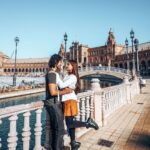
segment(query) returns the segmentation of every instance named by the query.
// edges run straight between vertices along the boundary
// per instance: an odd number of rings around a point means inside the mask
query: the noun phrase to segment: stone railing
[[[79,76],[81,77],[90,75],[95,74],[106,74],[118,77],[122,79],[126,76],[130,77],[129,78],[133,77],[131,75],[131,71],[129,71],[129,70],[116,67],[106,66],[94,66],[90,67],[87,67],[79,68]]]
[[[135,81],[129,82],[127,78],[125,78],[123,83],[119,85],[102,89],[101,88],[98,79],[93,79],[91,85],[91,90],[86,92],[80,93],[78,95],[79,104],[78,102],[79,111],[79,115],[75,118],[77,118],[77,120],[86,121],[88,117],[90,117],[94,118],[97,123],[101,126],[103,126],[107,124],[107,117],[119,108],[124,105],[128,103],[132,103],[133,99],[135,95],[139,94],[139,88],[138,79],[133,80]],[[8,117],[10,124],[10,129],[8,135],[7,144],[9,150],[16,150],[17,142],[18,140],[16,127],[19,123],[17,120],[19,114],[23,114],[24,123],[22,132],[23,150],[29,150],[29,143],[31,140],[30,121],[30,117],[31,111],[35,111],[36,113],[36,123],[34,127],[35,143],[34,150],[42,150],[41,142],[42,128],[41,116],[43,105],[43,101],[38,101],[40,102],[29,103],[31,104],[25,104],[14,106],[4,108],[0,109],[0,127],[3,123],[3,119],[7,117]],[[46,119],[46,132],[45,147],[48,148],[49,144],[49,135],[49,120],[47,116]],[[1,139],[0,141],[0,150],[2,146],[1,143]],[[1,134],[0,137],[2,137]]]
[[[130,74],[131,76],[131,71],[130,71],[126,69],[116,67],[106,66],[90,66],[92,67],[87,67],[79,68],[79,72],[88,71],[92,71],[96,70],[107,71],[118,72],[119,73]]]
[[[18,129],[16,129],[19,123],[17,120],[19,114],[23,114],[24,122],[24,126],[22,132],[23,150],[28,150],[29,148],[29,143],[31,139],[30,138],[31,133],[30,128],[30,117],[31,111],[35,111],[36,113],[36,123],[34,128],[35,140],[35,145],[34,149],[36,150],[40,150],[42,149],[41,142],[42,127],[41,126],[41,114],[43,106],[43,102],[41,100],[40,102],[36,102],[29,104],[15,105],[17,106],[8,107],[0,109],[0,121],[2,125],[3,121],[2,120],[7,117],[8,117],[9,123],[10,121],[9,128],[8,138],[7,140],[8,144],[8,149],[11,150],[16,150],[17,143],[18,139],[17,134],[18,136],[17,130]]]
[[[32,139],[31,138],[31,129],[30,124],[31,126],[30,118],[31,112],[34,111],[36,112],[36,122],[34,127],[35,143],[34,150],[42,150],[41,142],[42,128],[41,116],[43,108],[43,101],[37,101],[39,102],[35,102],[28,104],[23,104],[9,107],[3,108],[0,109],[0,127],[3,123],[3,119],[8,117],[9,123],[9,130],[7,142],[8,142],[8,149],[11,150],[16,150],[18,138],[18,134],[20,134],[21,133],[17,133],[17,129],[16,129],[19,125],[20,122],[18,121],[20,113],[21,114],[23,114],[23,120],[24,120],[22,132],[22,139],[23,143],[22,148],[24,150],[29,150],[30,140],[34,140]],[[87,92],[79,93],[78,96],[79,103],[78,104],[79,110],[79,114],[77,117],[77,119],[82,121],[86,121],[88,117],[94,117],[95,110],[93,109],[95,108],[94,103],[94,92],[91,91]],[[49,119],[50,118],[46,117],[46,132],[45,147],[48,148],[49,146]],[[2,148],[1,139],[0,140],[0,149]],[[3,136],[1,135],[0,135],[1,138]]]
[[[122,84],[114,86],[101,89],[98,79],[93,79],[92,82],[92,89],[94,92],[95,113],[95,119],[99,125],[103,126],[107,124],[107,117],[119,108],[124,105],[130,103],[132,103],[133,99],[136,95],[140,93],[139,81],[140,80],[136,79],[131,82],[129,82],[127,76],[124,80],[124,81]]]

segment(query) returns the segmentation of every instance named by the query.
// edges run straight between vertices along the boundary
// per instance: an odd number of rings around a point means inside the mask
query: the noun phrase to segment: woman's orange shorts
[[[68,100],[64,102],[64,116],[74,116],[78,115],[78,111],[77,102],[76,100]]]

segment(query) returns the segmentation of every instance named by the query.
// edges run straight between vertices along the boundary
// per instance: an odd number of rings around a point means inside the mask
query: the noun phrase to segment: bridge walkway
[[[142,90],[142,94],[134,98],[134,102],[132,104],[128,104],[119,109],[110,116],[109,116],[107,124],[105,127],[101,127],[98,131],[91,130],[86,134],[78,139],[82,144],[79,150],[150,150],[150,80],[147,80],[147,85]]]

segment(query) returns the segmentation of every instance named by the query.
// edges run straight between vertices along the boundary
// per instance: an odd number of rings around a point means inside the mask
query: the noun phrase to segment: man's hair
[[[54,68],[58,63],[58,62],[62,60],[62,57],[60,55],[56,54],[55,54],[51,56],[49,61],[48,64],[49,68]]]

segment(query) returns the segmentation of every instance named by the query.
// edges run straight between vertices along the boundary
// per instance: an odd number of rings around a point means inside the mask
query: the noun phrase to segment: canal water
[[[5,99],[0,101],[0,108],[4,108],[10,106],[18,105],[21,104],[25,104],[37,101],[44,100],[45,98],[45,93],[40,93],[38,94],[33,94],[28,96],[24,96],[13,98]],[[90,89],[90,83],[92,78],[99,78],[100,80],[100,84],[102,88],[115,85],[120,83],[122,82],[120,79],[113,77],[105,75],[106,76],[102,76],[98,75],[100,76],[93,76],[89,77],[81,78],[81,92],[85,91]],[[0,135],[2,146],[1,150],[6,150],[8,149],[7,145],[7,141],[9,130],[9,123],[8,118],[4,118],[3,120],[2,118],[2,123],[0,126]],[[22,136],[23,122],[24,122],[23,118],[23,114],[21,114],[18,116],[18,120],[19,124],[17,127],[18,139],[17,150],[22,150]],[[35,142],[34,137],[35,117],[35,111],[33,111],[31,112],[30,121],[31,134],[30,145],[30,150],[33,150],[34,142]],[[42,143],[41,143],[43,146],[45,139],[45,126],[46,120],[45,111],[43,108],[42,115],[42,127],[43,131],[42,132]]]

